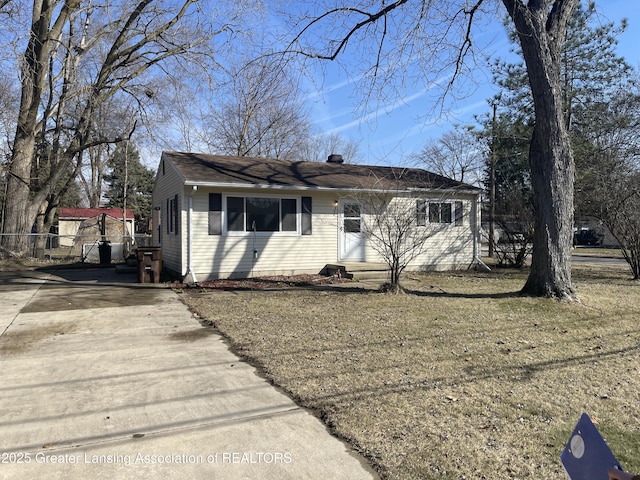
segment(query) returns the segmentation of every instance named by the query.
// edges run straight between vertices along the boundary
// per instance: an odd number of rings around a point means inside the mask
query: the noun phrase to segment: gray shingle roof
[[[317,189],[331,189],[344,190],[359,189],[378,190],[449,189],[479,191],[480,189],[421,169],[318,162],[291,161],[274,159],[239,157],[194,153],[173,152],[163,152],[162,160],[172,162],[188,184],[207,185],[213,186],[222,185],[285,187]]]

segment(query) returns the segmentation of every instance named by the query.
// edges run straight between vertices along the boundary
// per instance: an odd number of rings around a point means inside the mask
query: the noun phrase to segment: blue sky
[[[311,95],[314,125],[324,132],[335,131],[360,143],[360,162],[368,164],[395,165],[409,165],[409,155],[417,152],[431,139],[436,139],[456,125],[472,125],[474,116],[490,112],[487,101],[495,92],[488,69],[478,71],[475,77],[477,85],[467,98],[457,101],[455,107],[447,112],[445,118],[427,114],[440,91],[437,86],[430,89],[420,88],[406,93],[402,98],[393,98],[388,103],[370,104],[367,112],[363,113],[356,108],[353,82],[340,70],[329,65],[323,81],[324,88],[322,94]],[[599,0],[597,4],[604,20],[619,22],[623,17],[628,19],[628,28],[619,38],[618,52],[636,69],[640,68],[640,3],[636,0]],[[480,36],[480,40],[486,43],[488,51],[504,59],[508,57],[510,46],[503,27],[498,18],[494,26]]]

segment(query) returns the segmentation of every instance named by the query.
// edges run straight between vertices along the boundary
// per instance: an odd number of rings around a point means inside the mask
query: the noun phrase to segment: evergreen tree
[[[588,135],[584,131],[598,122],[597,116],[603,102],[608,102],[619,90],[619,86],[628,80],[632,70],[625,60],[616,55],[617,36],[624,30],[627,24],[601,23],[598,18],[595,3],[591,2],[585,6],[580,4],[573,15],[568,28],[567,39],[562,50],[562,91],[564,118],[572,140],[572,148],[576,166],[576,210],[580,212],[584,210],[581,204],[585,197],[579,194],[587,187],[579,182],[585,177],[581,172],[594,160],[590,147],[584,142]],[[492,145],[494,157],[487,158],[487,172],[492,161],[496,161],[496,214],[508,214],[516,208],[533,208],[529,168],[529,144],[534,126],[534,109],[525,65],[497,62],[494,66],[494,75],[502,92],[492,101],[499,106],[499,117],[495,125],[491,118],[484,121],[484,135]],[[515,44],[518,36],[513,32],[511,37]]]
[[[126,191],[126,208],[132,208],[137,222],[151,217],[151,199],[155,175],[153,171],[141,163],[139,153],[133,145],[127,143],[118,145],[108,160],[108,171],[104,177],[107,184],[105,195],[109,207],[123,208],[125,201],[125,189]]]

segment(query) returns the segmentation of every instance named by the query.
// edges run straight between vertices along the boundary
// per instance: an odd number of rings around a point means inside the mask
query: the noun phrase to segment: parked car
[[[597,246],[602,244],[604,238],[603,234],[599,233],[592,229],[581,229],[574,232],[574,245],[582,245]]]

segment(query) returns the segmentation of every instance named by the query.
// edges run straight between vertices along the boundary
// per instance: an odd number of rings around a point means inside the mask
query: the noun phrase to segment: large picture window
[[[260,197],[243,197],[227,196],[226,201],[226,228],[228,232],[286,232],[295,233],[300,231],[298,217],[300,213],[302,218],[303,235],[311,233],[310,226],[310,217],[311,203],[310,197],[294,198]],[[301,200],[304,208],[301,212],[300,206]]]

